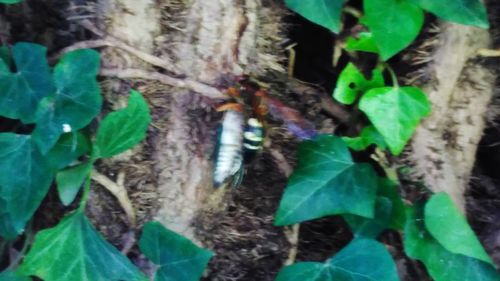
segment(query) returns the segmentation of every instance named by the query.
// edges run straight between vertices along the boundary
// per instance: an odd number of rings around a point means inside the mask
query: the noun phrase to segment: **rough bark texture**
[[[262,75],[271,70],[283,71],[278,58],[268,51],[279,37],[280,19],[276,10],[258,0],[245,0],[185,1],[173,0],[153,1],[101,0],[100,6],[106,19],[105,23],[108,34],[137,48],[146,53],[154,53],[173,63],[177,72],[174,75],[215,86],[229,86],[237,75],[250,74],[257,76]],[[213,151],[217,119],[211,106],[214,102],[188,90],[162,86],[155,83],[156,93],[160,87],[164,87],[162,97],[156,94],[152,97],[154,121],[159,129],[151,139],[158,198],[161,204],[155,218],[171,229],[194,239],[193,221],[209,195],[213,193],[211,155]],[[107,50],[104,65],[109,68],[139,67],[141,62],[121,51]],[[219,197],[224,194],[215,193],[214,197]]]
[[[262,74],[276,63],[276,59],[272,57],[268,60],[259,57],[262,50],[257,40],[262,28],[261,16],[264,9],[260,1],[252,0],[241,1],[223,0],[208,1],[198,0],[181,7],[177,6],[177,13],[182,10],[181,15],[175,23],[182,24],[182,32],[174,32],[166,35],[173,44],[171,49],[166,50],[175,62],[180,72],[195,80],[213,85],[219,84],[220,80],[247,73]],[[212,185],[212,164],[210,158],[213,147],[213,138],[214,127],[210,128],[210,110],[198,112],[197,116],[193,116],[192,112],[201,105],[201,100],[186,90],[177,90],[170,107],[171,115],[169,130],[158,142],[157,167],[162,170],[160,174],[158,189],[160,196],[165,199],[158,213],[157,218],[171,228],[192,238],[193,234],[192,222],[209,194],[214,192]],[[172,1],[167,1],[166,7],[174,7]]]
[[[494,74],[488,69],[483,67],[477,56],[477,51],[482,48],[488,48],[490,44],[490,38],[487,30],[446,23],[441,23],[439,35],[434,43],[435,50],[431,57],[427,53],[428,66],[419,71],[428,77],[422,84],[423,89],[427,93],[432,105],[432,113],[417,129],[411,144],[411,150],[408,155],[414,164],[418,175],[422,177],[426,186],[435,192],[447,192],[460,207],[464,209],[464,191],[468,185],[471,172],[475,162],[477,148],[486,124],[486,113],[494,91]]]

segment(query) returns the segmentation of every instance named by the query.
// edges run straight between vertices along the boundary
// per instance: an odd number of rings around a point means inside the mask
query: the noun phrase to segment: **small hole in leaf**
[[[356,88],[356,84],[354,82],[350,82],[352,83],[348,83],[350,84],[348,85],[350,89],[355,89]]]

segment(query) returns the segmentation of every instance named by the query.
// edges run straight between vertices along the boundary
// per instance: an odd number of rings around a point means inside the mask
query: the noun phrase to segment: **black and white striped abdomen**
[[[225,112],[220,129],[220,133],[218,139],[218,143],[215,158],[214,181],[214,185],[218,186],[225,182],[230,177],[234,175],[241,168],[243,161],[242,151],[243,141],[244,117],[240,112],[230,110]]]
[[[243,152],[244,158],[247,163],[251,161],[256,154],[262,147],[264,137],[263,126],[259,120],[255,118],[249,118],[246,125],[244,134],[243,143]]]

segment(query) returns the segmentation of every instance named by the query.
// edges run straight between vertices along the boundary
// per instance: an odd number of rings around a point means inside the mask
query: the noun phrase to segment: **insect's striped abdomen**
[[[246,163],[250,162],[260,149],[262,149],[263,140],[264,136],[263,127],[262,123],[256,118],[249,118],[246,125],[244,134],[243,143],[243,151],[244,159]]]
[[[243,138],[244,118],[241,112],[230,110],[225,112],[219,131],[218,142],[215,157],[214,182],[214,186],[219,186],[240,170],[243,162],[242,150],[243,142]]]

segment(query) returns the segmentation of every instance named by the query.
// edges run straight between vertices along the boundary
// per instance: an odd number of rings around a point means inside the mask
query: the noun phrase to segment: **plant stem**
[[[362,17],[362,12],[359,10],[351,6],[345,6],[344,11],[344,12],[353,16],[358,19]]]
[[[383,169],[386,174],[387,178],[394,182],[399,184],[399,178],[397,172],[395,168],[390,166],[389,161],[388,161],[386,156],[383,151],[378,148],[376,148],[375,153],[370,157],[373,159],[379,163],[379,164]]]
[[[27,251],[30,245],[32,244],[34,236],[34,233],[32,229],[32,220],[28,225],[26,230],[25,233],[25,238],[22,249],[20,250],[18,254],[12,262],[8,267],[7,270],[15,270],[18,266],[23,258],[24,258]]]
[[[89,198],[90,188],[91,178],[91,174],[89,170],[89,173],[85,181],[82,197],[80,202],[78,210],[81,211],[83,211]]]
[[[390,74],[392,81],[393,85],[395,88],[399,88],[399,83],[396,75],[393,69],[389,64],[385,63],[384,64],[384,65],[386,69]]]

